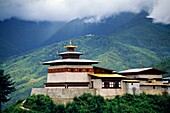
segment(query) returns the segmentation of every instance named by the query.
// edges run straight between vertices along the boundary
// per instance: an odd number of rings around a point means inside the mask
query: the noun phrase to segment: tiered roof
[[[58,55],[62,57],[62,59],[58,60],[56,60],[44,62],[41,64],[48,65],[68,65],[66,64],[71,65],[75,65],[73,64],[78,65],[82,65],[86,64],[84,65],[98,64],[98,61],[93,60],[81,59],[80,60],[79,56],[84,54],[80,52],[75,52],[74,49],[78,47],[71,44],[73,43],[70,41],[70,44],[66,46],[63,47],[67,49],[67,52],[58,53],[60,54]]]

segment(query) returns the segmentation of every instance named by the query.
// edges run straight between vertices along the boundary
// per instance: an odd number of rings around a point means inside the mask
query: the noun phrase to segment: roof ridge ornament
[[[72,40],[70,40],[70,45],[72,45]]]
[[[72,46],[72,41],[71,39],[69,45],[63,47],[66,48],[68,52],[74,52],[74,49],[78,47],[73,45]]]

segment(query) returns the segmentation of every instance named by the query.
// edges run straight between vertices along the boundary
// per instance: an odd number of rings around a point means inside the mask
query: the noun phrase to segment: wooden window
[[[153,86],[153,89],[155,89],[155,86]]]
[[[103,81],[102,84],[102,88],[120,88],[121,86],[121,82],[119,81]]]

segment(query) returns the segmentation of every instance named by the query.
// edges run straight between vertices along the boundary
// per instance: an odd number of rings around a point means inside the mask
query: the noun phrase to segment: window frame
[[[121,81],[119,80],[102,80],[102,88],[110,88],[114,89],[121,88]]]

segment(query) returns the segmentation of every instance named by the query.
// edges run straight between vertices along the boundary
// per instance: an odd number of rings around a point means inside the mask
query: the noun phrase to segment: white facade
[[[69,72],[62,72],[58,73],[49,73],[47,79],[47,83],[53,83],[68,82],[90,82],[90,78],[86,72],[82,73],[84,72],[75,72],[77,73]]]

